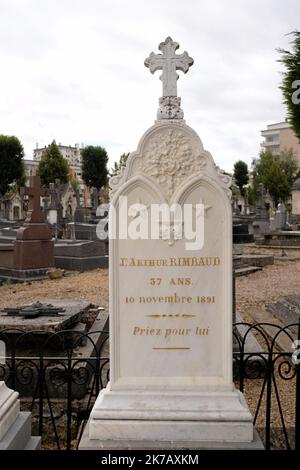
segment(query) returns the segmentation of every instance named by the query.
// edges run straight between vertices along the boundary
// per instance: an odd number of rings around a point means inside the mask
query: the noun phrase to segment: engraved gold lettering
[[[191,285],[191,279],[189,278],[171,278],[170,282],[168,283],[171,285]]]
[[[159,328],[151,328],[149,327],[143,328],[136,326],[135,326],[133,330],[133,335],[147,335],[145,336],[161,335],[161,329]]]
[[[219,266],[221,263],[220,257],[214,256],[216,257],[181,257],[175,258],[175,257],[159,259],[147,259],[125,258],[121,257],[119,267],[162,267],[164,266],[177,267],[214,266]]]
[[[197,327],[196,330],[195,334],[198,335],[208,335],[209,333],[209,328],[203,328]]]
[[[166,328],[165,331],[164,337],[167,338],[171,336],[178,336],[189,335],[191,331],[191,329],[189,328],[176,328],[170,329],[172,328]]]

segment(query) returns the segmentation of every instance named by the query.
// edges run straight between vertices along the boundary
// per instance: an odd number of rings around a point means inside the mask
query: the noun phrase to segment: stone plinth
[[[49,269],[54,266],[54,244],[52,240],[29,240],[23,241],[17,240],[14,244],[14,265],[15,269],[20,270],[31,270],[45,268]]]
[[[5,244],[0,244],[0,266],[7,268],[13,268],[14,264],[14,245],[9,243]]]
[[[68,241],[60,241],[55,244],[55,266],[64,269],[69,270],[86,271],[99,268],[108,268],[108,242],[99,240],[97,241]]]
[[[31,437],[31,414],[27,412],[25,413],[20,412],[20,404],[17,393],[7,387],[4,382],[0,382],[0,450],[35,450],[40,448],[41,441],[41,437]]]
[[[4,436],[15,421],[20,411],[20,404],[18,398],[18,393],[10,389],[6,386],[4,382],[0,382],[0,442]]]
[[[38,279],[46,277],[47,271],[54,266],[54,244],[51,231],[45,221],[44,215],[40,208],[40,199],[41,195],[45,195],[45,190],[40,187],[40,180],[37,175],[31,178],[31,187],[23,189],[23,193],[30,197],[28,214],[23,226],[18,229],[16,233],[16,239],[13,244],[13,251],[8,252],[0,248],[0,279],[9,279],[15,281],[20,281]]]

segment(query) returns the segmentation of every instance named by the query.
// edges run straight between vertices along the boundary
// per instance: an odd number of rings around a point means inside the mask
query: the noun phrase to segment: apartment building
[[[293,151],[295,159],[300,168],[300,141],[296,136],[291,126],[288,122],[285,121],[283,122],[276,123],[269,125],[268,124],[266,129],[261,131],[261,134],[264,140],[261,144],[262,148],[266,150],[270,150],[273,155],[280,156],[280,153],[291,149]]]

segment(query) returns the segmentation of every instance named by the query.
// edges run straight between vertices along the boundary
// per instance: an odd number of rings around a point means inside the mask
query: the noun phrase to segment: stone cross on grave
[[[159,49],[163,54],[155,54],[153,51],[148,58],[144,61],[145,66],[149,68],[152,74],[158,70],[162,70],[162,74],[160,78],[163,84],[163,96],[173,97],[177,97],[177,81],[179,76],[175,70],[180,70],[187,74],[190,66],[192,66],[194,62],[187,52],[177,55],[175,51],[179,48],[179,44],[173,41],[171,37],[167,37],[166,40],[159,45]]]
[[[31,186],[22,188],[22,195],[28,195],[29,197],[29,210],[33,212],[36,211],[40,211],[40,199],[42,196],[46,196],[48,194],[48,190],[46,188],[42,188],[40,182],[40,177],[38,176],[31,176],[30,179],[30,185]]]
[[[153,51],[148,58],[144,61],[145,66],[149,68],[150,72],[154,73],[158,70],[162,70],[162,74],[160,78],[163,84],[163,95],[159,100],[160,107],[157,114],[158,119],[183,119],[183,112],[180,107],[181,100],[177,96],[177,81],[179,77],[176,70],[180,70],[187,74],[190,66],[192,66],[194,62],[193,60],[186,51],[181,54],[176,54],[176,50],[179,48],[179,44],[173,41],[171,37],[167,37],[165,41],[159,44],[159,49],[163,54],[155,54]]]
[[[26,222],[44,222],[44,217],[41,210],[40,205],[40,197],[48,195],[48,189],[41,187],[40,178],[38,175],[30,177],[30,186],[21,188],[21,195],[23,196],[25,195],[29,196],[29,213],[26,219]]]

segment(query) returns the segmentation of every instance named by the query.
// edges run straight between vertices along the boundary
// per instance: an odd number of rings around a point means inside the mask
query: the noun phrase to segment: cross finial
[[[163,95],[159,100],[158,119],[183,119],[183,112],[180,107],[181,99],[177,95],[177,81],[179,77],[176,70],[180,70],[186,73],[193,64],[193,60],[186,51],[181,54],[176,54],[176,50],[179,48],[179,44],[173,41],[171,37],[167,37],[165,41],[159,44],[159,49],[163,54],[155,54],[153,51],[144,63],[149,69],[152,74],[158,70],[162,70],[162,73],[160,77],[163,85]]]
[[[29,197],[29,210],[33,212],[37,211],[38,213],[40,210],[40,200],[41,196],[45,196],[48,192],[46,188],[42,188],[40,182],[40,177],[36,175],[37,176],[31,176],[30,179],[30,185],[31,186],[22,188],[22,192],[21,190],[22,195],[28,195]]]
[[[193,64],[193,60],[186,51],[181,54],[176,54],[176,50],[179,48],[179,44],[173,41],[171,37],[167,37],[165,41],[159,44],[159,49],[163,54],[155,54],[153,51],[144,63],[149,69],[152,74],[158,70],[162,70],[162,74],[160,78],[163,84],[163,97],[177,97],[177,81],[179,76],[175,70],[180,70],[186,73]]]

